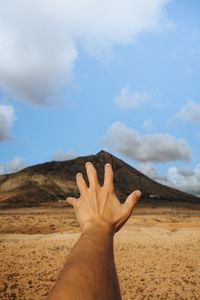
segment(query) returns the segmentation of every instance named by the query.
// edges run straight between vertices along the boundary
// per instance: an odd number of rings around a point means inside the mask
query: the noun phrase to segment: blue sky
[[[170,1],[163,0],[141,1],[125,0],[96,1],[85,0],[84,7],[81,0],[71,1],[32,1],[16,0],[17,7],[12,6],[13,1],[0,2],[0,170],[1,174],[17,171],[25,166],[52,160],[63,160],[81,155],[94,154],[104,149],[121,158],[159,182],[196,194],[200,194],[200,164],[199,155],[200,133],[200,90],[199,85],[200,63],[200,34],[199,1],[174,0]]]

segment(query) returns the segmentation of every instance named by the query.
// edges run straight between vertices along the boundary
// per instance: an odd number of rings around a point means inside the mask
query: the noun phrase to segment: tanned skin
[[[82,174],[78,173],[76,176],[76,182],[80,192],[80,198],[67,197],[67,202],[74,207],[76,217],[81,227],[82,231],[80,238],[73,248],[68,256],[64,267],[48,297],[47,300],[121,300],[120,288],[114,260],[113,247],[113,242],[114,234],[124,225],[131,215],[134,207],[141,195],[141,191],[133,191],[122,205],[115,194],[113,182],[113,170],[110,164],[105,164],[104,182],[103,186],[100,186],[97,176],[96,170],[90,161],[85,164],[89,183],[89,187],[87,186]]]

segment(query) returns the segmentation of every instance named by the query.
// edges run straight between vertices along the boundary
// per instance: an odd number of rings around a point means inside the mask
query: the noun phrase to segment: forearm
[[[82,235],[72,250],[68,257],[64,268],[47,300],[121,300],[121,296],[117,274],[114,261],[113,246],[113,242],[114,232],[117,232],[125,223],[131,215],[134,206],[142,193],[138,191],[131,193],[123,204],[120,203],[114,191],[112,166],[108,164],[105,165],[104,181],[103,186],[99,185],[97,173],[91,162],[86,162],[86,170],[90,187],[88,187],[81,173],[76,174],[76,182],[80,192],[80,196],[78,199],[73,197],[68,197],[67,202],[74,207],[77,219],[83,231]]]
[[[87,299],[88,300],[92,299],[99,300],[97,299],[112,300],[120,300],[121,298],[117,274],[114,262],[113,245],[113,233],[109,232],[106,228],[98,228],[98,226],[94,226],[89,228],[83,232],[80,238],[72,250],[68,257],[64,268],[57,283],[48,299],[65,300]]]

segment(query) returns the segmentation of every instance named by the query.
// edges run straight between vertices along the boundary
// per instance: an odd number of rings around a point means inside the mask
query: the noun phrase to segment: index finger
[[[104,177],[104,182],[103,186],[105,187],[110,191],[114,191],[113,178],[113,172],[111,164],[107,163],[104,168],[105,168]]]
[[[83,173],[77,173],[76,176],[76,183],[79,189],[81,195],[82,193],[82,195],[85,194],[86,190],[87,190],[87,186],[82,174]]]

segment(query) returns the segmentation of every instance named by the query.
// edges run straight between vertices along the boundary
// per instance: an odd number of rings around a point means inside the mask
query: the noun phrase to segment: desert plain
[[[184,208],[155,208],[138,206],[124,227],[115,235],[114,242],[115,259],[119,278],[121,291],[123,300],[133,299],[138,300],[146,299],[153,300],[200,300],[200,210],[195,210]],[[7,300],[19,299],[34,300],[46,299],[48,293],[64,264],[68,254],[80,236],[80,229],[75,217],[73,208],[58,206],[49,207],[5,209],[0,210],[0,299]]]

